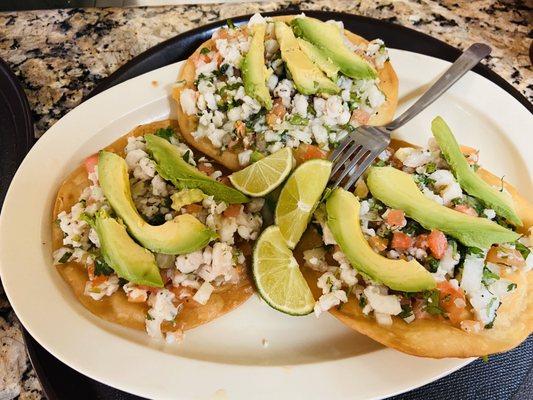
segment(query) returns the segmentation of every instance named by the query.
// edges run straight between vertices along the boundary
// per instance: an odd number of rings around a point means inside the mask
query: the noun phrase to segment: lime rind
[[[252,197],[261,197],[266,195],[271,192],[283,183],[292,170],[294,162],[291,148],[283,148],[277,152],[259,160],[245,168],[230,175],[229,178],[234,187],[244,193]]]
[[[276,206],[275,215],[275,222],[278,227],[289,248],[294,249],[303,234],[320,199],[329,179],[332,165],[330,161],[319,159],[313,159],[302,164],[290,175],[281,192]]]
[[[265,302],[278,311],[291,315],[298,316],[307,315],[313,311],[315,301],[308,285],[300,270],[299,265],[284,241],[278,227],[272,226],[264,231],[259,238],[254,249],[253,260],[253,276],[259,293]]]

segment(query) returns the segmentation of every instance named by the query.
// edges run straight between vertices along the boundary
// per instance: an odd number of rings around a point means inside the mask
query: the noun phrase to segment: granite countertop
[[[164,40],[205,23],[249,13],[284,9],[290,6],[299,6],[301,10],[326,10],[341,11],[383,19],[422,31],[462,49],[477,41],[488,43],[494,48],[487,64],[533,101],[533,72],[529,56],[532,33],[529,26],[532,8],[525,1],[407,0],[400,1],[380,0],[314,0],[270,2],[239,4],[129,8],[87,9],[70,9],[7,13],[0,13],[0,55],[11,67],[22,82],[33,112],[36,134],[40,135],[83,99],[98,82],[133,57]],[[0,399],[40,399],[43,394],[27,359],[19,325],[0,287]]]

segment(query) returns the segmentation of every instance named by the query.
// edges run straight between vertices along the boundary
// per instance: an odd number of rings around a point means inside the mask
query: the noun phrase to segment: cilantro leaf
[[[174,134],[174,132],[172,128],[170,127],[166,128],[162,128],[158,129],[155,133],[155,135],[160,137],[166,140],[169,140]]]
[[[58,261],[58,262],[62,264],[68,262],[73,253],[71,252],[65,252],[62,256]]]
[[[99,257],[100,258],[96,258],[95,263],[94,274],[97,275],[103,275],[108,276],[112,274],[113,273],[113,269],[106,263],[104,259]]]
[[[515,241],[515,246],[516,250],[518,250],[524,259],[524,260],[528,258],[529,254],[531,253],[531,249],[521,243],[517,241],[516,243]]]

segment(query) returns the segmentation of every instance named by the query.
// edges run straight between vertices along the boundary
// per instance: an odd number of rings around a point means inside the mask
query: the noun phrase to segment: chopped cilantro
[[[80,220],[84,221],[92,228],[96,227],[95,226],[95,219],[86,213],[85,212],[80,215]]]
[[[499,280],[500,278],[497,274],[493,273],[489,268],[485,267],[484,267],[483,271],[482,280],[486,283],[492,280]]]
[[[233,19],[227,19],[226,22],[227,26],[231,29],[235,29],[235,25],[233,21],[231,20]]]
[[[510,283],[507,287],[507,291],[510,292],[516,289],[517,288],[517,284],[513,282],[514,283]]]
[[[147,320],[149,320],[150,321],[155,319],[148,313],[147,312],[146,319]]]
[[[436,164],[432,162],[431,162],[426,165],[426,173],[430,174],[436,171]]]
[[[452,200],[452,204],[455,205],[465,205],[470,207],[474,209],[478,215],[482,215],[483,212],[485,208],[482,202],[481,202],[473,197],[466,195],[462,197],[456,198]]]
[[[384,204],[375,199],[374,200],[370,205],[369,207],[371,211],[380,212],[384,210],[385,209]]]
[[[411,219],[407,219],[407,221],[406,226],[401,230],[405,233],[411,236],[416,236],[423,232],[424,228],[417,222],[416,221]]]
[[[378,159],[374,164],[374,166],[381,167],[387,166],[387,163],[385,161],[381,160]]]
[[[209,53],[210,53],[210,49],[206,47],[204,47],[200,50],[200,54],[205,55]]]
[[[293,125],[308,125],[309,121],[307,118],[304,118],[297,114],[295,115],[294,115],[289,119],[289,123]]]
[[[310,103],[307,108],[307,112],[313,116],[316,116],[316,112],[314,108]]]
[[[413,176],[416,183],[427,187],[432,187],[436,181],[423,174],[414,174]]]
[[[350,133],[352,133],[358,129],[355,126],[348,122],[348,123],[341,127]]]
[[[95,259],[95,263],[94,274],[97,275],[105,275],[107,276],[113,273],[113,269],[107,264],[103,258],[99,257]]]
[[[73,253],[71,252],[65,252],[62,256],[58,261],[60,263],[65,263],[69,260]]]
[[[361,309],[365,307],[367,303],[367,300],[365,296],[363,295],[361,295],[359,299],[359,305]]]
[[[516,240],[515,245],[516,250],[518,250],[524,259],[524,260],[528,258],[529,254],[531,253],[531,249],[521,243],[517,241]]]
[[[437,272],[439,264],[439,260],[438,260],[431,256],[428,256],[426,259],[428,270],[433,273]]]
[[[404,319],[410,317],[413,313],[412,307],[408,304],[403,304],[405,305],[401,305],[402,310],[397,316]]]
[[[432,291],[427,291],[423,292],[424,299],[426,300],[426,305],[425,309],[429,314],[434,315],[440,315],[444,313],[442,309],[440,308],[439,303],[440,298],[439,293],[441,293],[437,290],[430,290]]]
[[[489,361],[489,356],[485,355],[481,357],[481,358],[484,363],[488,363]]]
[[[170,127],[166,128],[162,128],[158,129],[155,133],[155,135],[162,138],[166,140],[169,140],[174,134],[174,132],[172,128]]]
[[[221,65],[219,69],[220,73],[223,74],[228,70],[229,66],[229,64],[225,63]]]

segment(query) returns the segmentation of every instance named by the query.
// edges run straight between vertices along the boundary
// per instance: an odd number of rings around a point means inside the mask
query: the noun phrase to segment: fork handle
[[[396,130],[405,124],[431,104],[437,99],[465,74],[480,62],[484,58],[490,54],[492,49],[488,45],[480,43],[473,43],[450,67],[416,102],[397,118],[384,127],[389,131]]]

